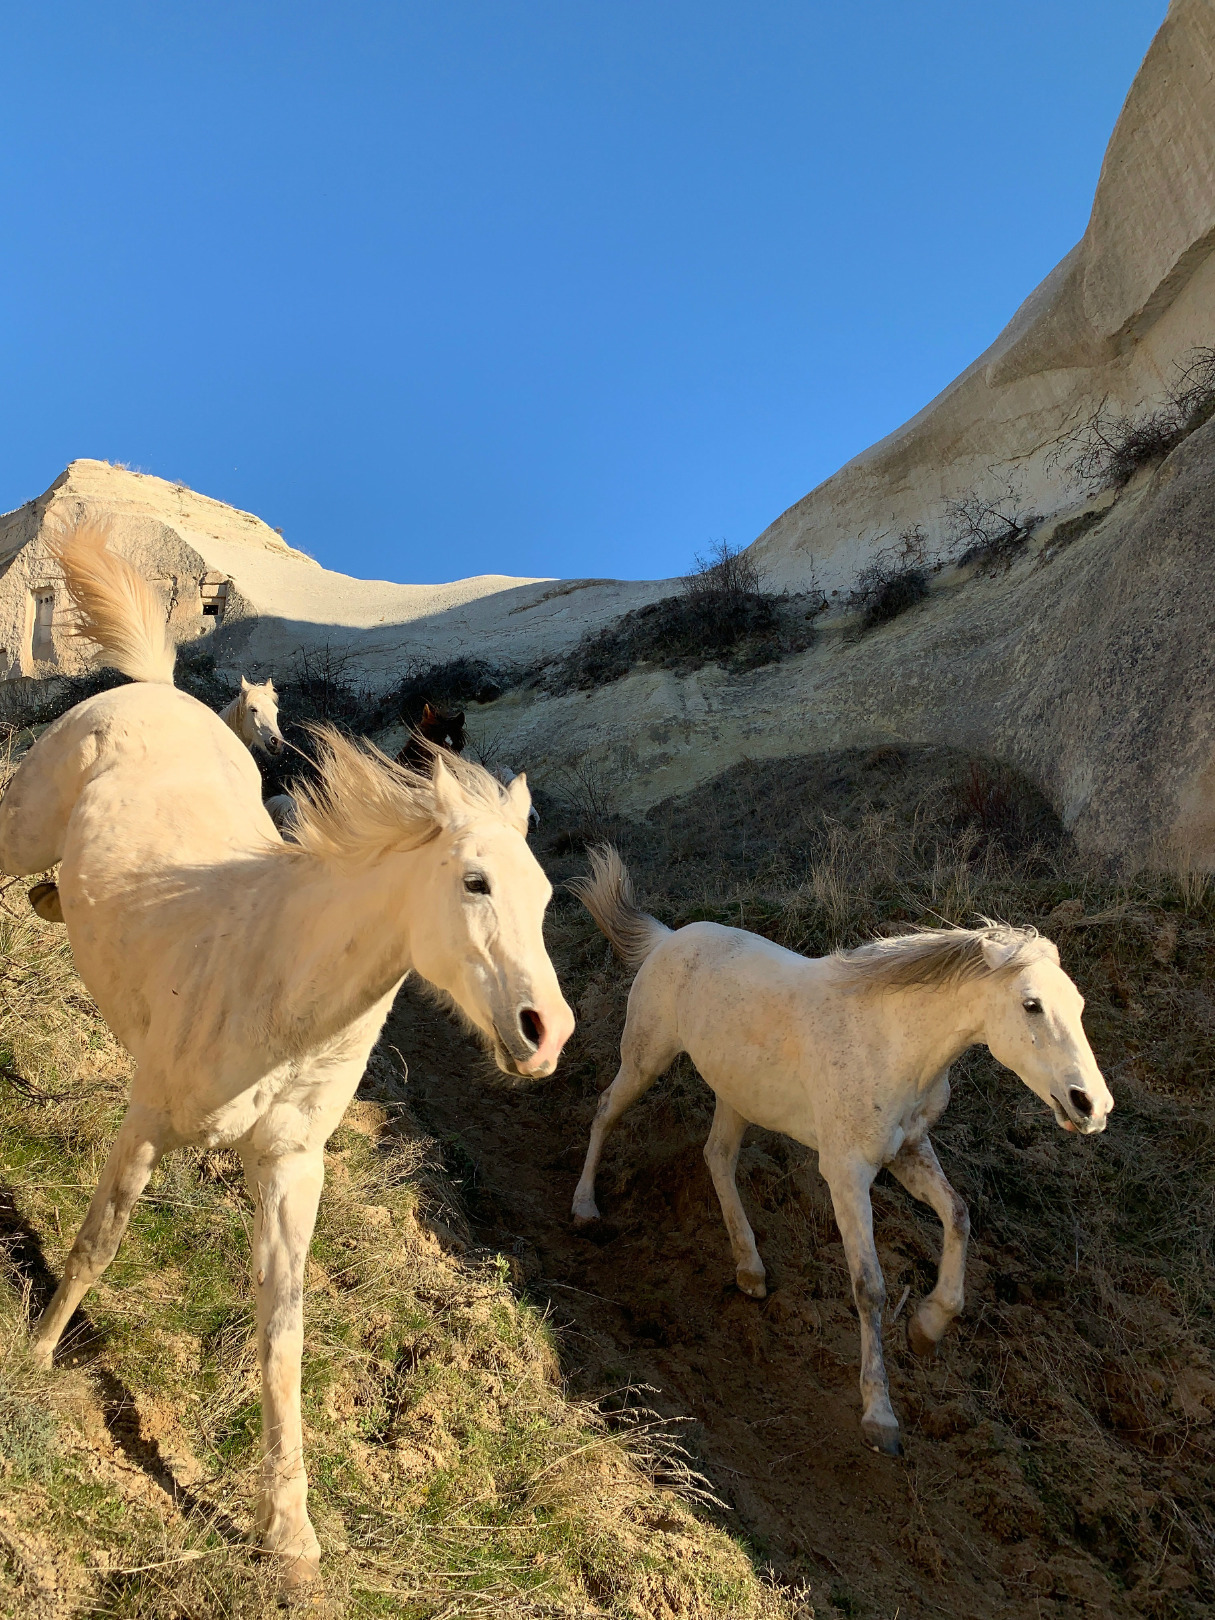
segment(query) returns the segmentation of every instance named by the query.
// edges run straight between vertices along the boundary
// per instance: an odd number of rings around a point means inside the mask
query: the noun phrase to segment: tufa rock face
[[[943,744],[1014,763],[1042,786],[1082,847],[1128,867],[1155,863],[1215,871],[1215,655],[1210,608],[1215,590],[1215,424],[1213,420],[1186,440],[1157,471],[1128,488],[1117,502],[1095,503],[1086,524],[1044,524],[1004,574],[972,577],[959,570],[903,616],[862,636],[847,622],[825,626],[815,647],[793,660],[736,676],[711,667],[685,678],[645,668],[604,689],[540,701],[509,693],[493,712],[498,741],[541,786],[573,768],[600,772],[621,807],[634,812],[705,782],[741,760],[811,754],[858,746]]]
[[[783,513],[754,543],[754,555],[774,583],[796,587],[814,578],[825,589],[845,589],[872,554],[918,523],[934,539],[947,530],[946,504],[969,493],[1000,495],[1011,487],[1022,508],[1052,514],[1070,498],[1066,472],[1050,455],[1061,435],[1105,404],[1129,414],[1162,396],[1186,355],[1215,334],[1215,7],[1207,0],[1174,0],[1129,93],[1107,149],[1087,230],[1078,245],[1028,298],[990,348],[921,412]]]
[[[587,628],[670,591],[671,584],[603,580],[564,582],[487,575],[434,586],[360,580],[323,568],[256,517],[168,481],[96,461],[78,460],[43,495],[0,519],[0,678],[76,673],[88,666],[89,649],[70,635],[70,614],[43,539],[87,515],[107,522],[115,548],[132,559],[164,592],[171,628],[180,644],[210,635],[216,659],[231,673],[288,675],[301,652],[332,654],[351,677],[375,686],[397,677],[406,660],[433,661],[485,647],[500,659],[529,663],[546,650],[570,645]]]

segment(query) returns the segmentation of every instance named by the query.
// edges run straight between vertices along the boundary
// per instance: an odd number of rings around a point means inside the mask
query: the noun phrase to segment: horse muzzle
[[[518,1009],[513,1018],[493,1021],[495,1052],[500,1067],[523,1078],[546,1078],[554,1072],[562,1050],[574,1027],[574,1016],[563,1000],[559,1007],[543,1012],[529,1005]]]
[[[1104,1131],[1114,1105],[1112,1097],[1102,1081],[1097,1088],[1077,1080],[1056,1092],[1052,1090],[1049,1101],[1057,1122],[1066,1131],[1083,1135],[1098,1134]]]

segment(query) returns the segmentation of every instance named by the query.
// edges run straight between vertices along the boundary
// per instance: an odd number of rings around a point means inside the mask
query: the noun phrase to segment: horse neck
[[[958,1059],[969,1047],[982,1040],[986,1019],[986,999],[982,981],[971,981],[949,987],[910,987],[899,991],[889,1004],[903,1034],[908,1062],[928,1082]]]
[[[220,717],[238,736],[242,736],[245,717],[245,699],[243,693],[233,699],[221,712]]]
[[[258,929],[258,952],[274,983],[269,993],[277,1002],[276,1022],[291,1033],[292,1044],[305,1047],[336,1033],[364,1014],[410,971],[413,956],[411,933],[417,910],[416,895],[430,845],[414,851],[393,854],[356,872],[343,871],[304,853],[278,856],[267,874],[269,892],[258,896],[263,918]]]

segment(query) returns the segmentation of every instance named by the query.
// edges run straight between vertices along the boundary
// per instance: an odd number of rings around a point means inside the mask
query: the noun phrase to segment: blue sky
[[[1017,5],[767,0],[484,0],[57,4],[3,5],[4,70],[0,112],[0,510],[30,499],[78,455],[123,461],[255,511],[329,566],[365,576],[429,582],[480,572],[651,577],[680,572],[718,538],[747,543],[788,504],[919,408],[982,349],[1084,229],[1105,144],[1166,0],[1021,0]]]

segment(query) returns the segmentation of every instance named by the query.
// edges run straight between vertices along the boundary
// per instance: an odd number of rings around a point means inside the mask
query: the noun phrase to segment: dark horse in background
[[[440,708],[427,701],[423,706],[420,717],[411,725],[409,738],[396,756],[397,763],[429,774],[435,749],[440,748],[457,755],[462,754],[465,747],[465,714],[463,710],[451,711]]]

